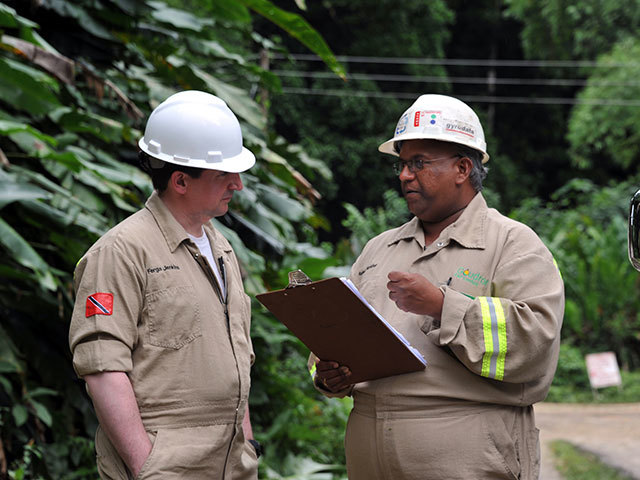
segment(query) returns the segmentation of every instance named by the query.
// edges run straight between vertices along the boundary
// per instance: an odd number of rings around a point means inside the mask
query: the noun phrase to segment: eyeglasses
[[[422,170],[424,167],[441,160],[446,160],[455,157],[463,158],[460,154],[454,154],[449,156],[426,160],[419,158],[410,160],[406,162],[401,160],[393,163],[393,170],[396,175],[400,175],[406,165],[408,168],[410,173],[414,174]]]

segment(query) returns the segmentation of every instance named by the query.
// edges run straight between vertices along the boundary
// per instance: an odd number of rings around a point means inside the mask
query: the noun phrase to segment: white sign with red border
[[[612,386],[620,386],[622,383],[619,369],[616,357],[614,352],[603,352],[601,353],[587,354],[585,358],[590,383],[591,387],[595,389]]]

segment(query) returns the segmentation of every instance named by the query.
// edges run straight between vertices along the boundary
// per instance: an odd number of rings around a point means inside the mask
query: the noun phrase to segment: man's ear
[[[170,188],[177,193],[181,195],[186,193],[188,181],[187,174],[181,171],[174,171],[171,175],[168,182],[168,188]]]
[[[456,184],[462,184],[468,179],[473,167],[471,159],[465,156],[459,159],[457,163],[457,167]]]

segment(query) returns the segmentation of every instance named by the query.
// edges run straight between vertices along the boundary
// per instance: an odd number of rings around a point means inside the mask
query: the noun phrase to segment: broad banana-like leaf
[[[78,25],[89,33],[101,39],[111,41],[116,41],[115,37],[109,32],[109,30],[99,23],[83,8],[74,4],[78,2],[72,2],[65,0],[41,0],[41,6],[47,8],[54,10],[57,14],[63,17],[68,17],[74,19]]]
[[[0,27],[4,27],[13,28],[22,27],[30,29],[31,28],[36,28],[39,26],[30,20],[19,15],[17,13],[14,9],[0,2]]]
[[[53,53],[24,40],[6,35],[1,36],[1,42],[10,45],[23,56],[33,63],[41,67],[65,83],[74,83],[74,71],[75,63],[68,58],[58,53]]]
[[[307,47],[321,58],[334,73],[344,80],[346,80],[346,75],[344,67],[339,63],[324,40],[318,32],[310,26],[306,20],[297,14],[285,11],[277,7],[271,2],[267,0],[239,0],[242,3],[280,27]]]
[[[166,23],[177,29],[186,29],[198,32],[202,31],[206,27],[211,27],[214,23],[211,19],[198,17],[186,11],[167,6],[164,2],[158,1],[152,1],[147,3],[153,8],[152,17],[159,22]]]
[[[56,139],[39,131],[31,126],[23,123],[9,120],[0,119],[0,134],[8,136],[26,153],[31,153],[35,151],[43,151],[46,144],[54,147],[57,143]]]
[[[40,284],[43,288],[53,291],[57,288],[56,282],[48,265],[44,260],[19,233],[0,217],[0,242],[10,253],[14,260],[23,266],[32,270],[36,273]]]
[[[0,209],[11,203],[16,201],[40,199],[47,199],[51,197],[50,193],[34,185],[26,183],[18,183],[14,180],[9,180],[5,178],[0,179]]]
[[[255,187],[262,202],[280,216],[294,222],[298,222],[311,215],[311,211],[300,202],[291,198],[285,194],[267,185],[258,185]]]
[[[266,127],[266,118],[258,103],[251,98],[246,90],[242,89],[221,81],[197,67],[192,67],[194,74],[204,81],[216,95],[223,99],[234,113],[255,127],[261,130]]]
[[[213,11],[217,18],[228,20],[238,23],[250,24],[251,20],[251,16],[247,8],[239,2],[226,0],[209,0]]]
[[[57,82],[52,78],[31,67],[6,58],[0,58],[0,98],[17,109],[38,116],[45,114],[60,106],[58,98],[52,93],[51,89],[57,89]]]

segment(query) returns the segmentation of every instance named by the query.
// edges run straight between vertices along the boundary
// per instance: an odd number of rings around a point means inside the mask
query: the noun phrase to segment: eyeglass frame
[[[424,160],[420,158],[407,161],[398,160],[392,163],[392,167],[394,172],[398,177],[401,173],[406,165],[410,173],[415,174],[422,170],[425,166],[430,165],[440,160],[444,160],[456,157],[460,158],[464,158],[465,156],[459,153],[456,153],[445,157],[441,157],[433,159]]]

